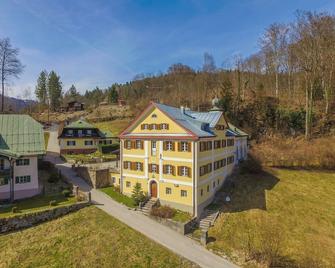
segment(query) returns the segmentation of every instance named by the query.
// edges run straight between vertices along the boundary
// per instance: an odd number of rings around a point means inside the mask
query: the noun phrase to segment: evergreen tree
[[[116,86],[114,83],[112,86],[108,88],[108,99],[110,103],[116,103],[118,100],[119,94],[118,96],[118,91],[116,90]]]
[[[35,94],[38,100],[41,104],[46,104],[47,102],[47,95],[48,97],[47,88],[47,81],[48,77],[47,70],[46,72],[45,70],[41,72],[37,80],[37,84],[35,90]]]
[[[139,203],[144,201],[146,197],[143,191],[142,190],[141,185],[140,183],[136,183],[132,191],[132,198],[137,206],[138,204],[139,206]]]
[[[71,85],[71,86],[68,91],[66,95],[71,98],[74,99],[78,97],[79,95],[79,93],[74,85]]]
[[[60,107],[60,103],[62,95],[62,84],[60,80],[60,77],[53,71],[51,71],[48,78],[48,91],[50,103],[50,106],[51,110],[55,111],[56,109]]]

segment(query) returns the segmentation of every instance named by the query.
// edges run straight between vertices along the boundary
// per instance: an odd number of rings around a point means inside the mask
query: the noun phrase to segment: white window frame
[[[20,159],[17,159],[15,164],[17,165],[15,166],[29,166],[30,164],[30,159],[24,158]]]
[[[156,124],[152,124],[152,130],[157,130],[157,128]]]
[[[171,165],[167,165],[166,171],[168,175],[172,175],[173,171],[173,169]]]
[[[69,140],[71,141],[67,141],[67,146],[76,146],[76,141],[75,141]]]
[[[30,183],[31,181],[31,176],[29,175],[25,175],[23,176],[16,176],[15,179],[15,184],[19,184]]]
[[[153,173],[157,173],[157,165],[156,164],[152,164],[151,168],[152,172]]]
[[[87,129],[86,132],[87,135],[92,135],[92,130],[91,129]]]
[[[181,142],[181,151],[186,152],[188,152],[188,142]]]
[[[143,129],[146,130],[148,129],[148,124],[143,124]]]
[[[181,197],[187,197],[187,190],[181,190]]]
[[[172,141],[167,141],[166,145],[166,149],[169,151],[172,151],[173,149],[173,145]]]
[[[141,171],[141,163],[140,162],[136,162],[136,169],[137,171]]]
[[[181,175],[185,177],[188,177],[189,173],[188,175],[188,167],[182,166],[181,169]]]
[[[136,149],[141,149],[141,140],[136,140]]]
[[[167,125],[168,124],[164,123],[162,125],[162,130],[167,130]]]
[[[166,195],[171,195],[172,193],[172,189],[170,187],[166,187]]]

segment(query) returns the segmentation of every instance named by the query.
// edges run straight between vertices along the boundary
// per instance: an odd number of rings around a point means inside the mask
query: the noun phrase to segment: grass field
[[[335,262],[335,172],[330,172],[276,169],[270,169],[262,175],[239,174],[236,178],[236,185],[232,197],[231,203],[222,208],[225,213],[221,214],[214,227],[210,229],[209,235],[213,242],[209,243],[208,247],[233,258],[246,266],[255,267],[249,262],[245,262],[244,256],[248,254],[248,246],[253,252],[254,256],[265,251],[266,247],[274,241],[278,250],[278,257],[276,261],[284,267],[331,267]]]
[[[72,204],[76,202],[76,198],[74,197],[64,197],[64,195],[60,193],[59,194],[42,196],[38,196],[23,200],[17,201],[12,205],[4,208],[0,208],[0,218],[13,216],[22,214],[32,212],[43,210],[50,208],[50,201],[54,200],[58,203],[57,204],[56,206],[52,206],[52,208],[59,206],[62,206]],[[12,207],[17,207],[18,211],[19,212],[13,213],[12,211]]]
[[[100,190],[105,193],[109,196],[116,201],[125,205],[129,207],[133,208],[137,207],[133,199],[132,198],[122,194],[118,192],[113,188],[115,187],[108,187],[104,188],[101,188]]]
[[[109,131],[113,133],[113,135],[117,136],[118,135],[130,124],[130,120],[118,119],[117,120],[100,122],[94,123],[95,126],[104,131]]]
[[[117,267],[196,267],[191,263],[183,259],[161,246],[96,208],[92,206],[53,221],[42,224],[32,228],[2,236],[0,236],[0,267]]]

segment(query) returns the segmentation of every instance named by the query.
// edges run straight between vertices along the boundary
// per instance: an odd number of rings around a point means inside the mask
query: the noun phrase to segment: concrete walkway
[[[49,143],[55,143],[48,145],[48,149],[56,150],[56,151],[49,151],[45,158],[56,165],[67,178],[74,184],[79,186],[83,190],[87,191],[91,190],[93,203],[95,203],[97,207],[124,223],[143,234],[154,241],[164,246],[179,255],[203,267],[214,268],[232,268],[237,266],[218,256],[205,249],[195,241],[176,232],[152,220],[140,212],[136,211],[130,210],[125,206],[115,201],[99,190],[93,189],[79,177],[75,173],[71,168],[71,166],[63,161],[59,156],[56,148],[58,144],[57,139],[57,132],[52,134],[55,130],[50,131]]]

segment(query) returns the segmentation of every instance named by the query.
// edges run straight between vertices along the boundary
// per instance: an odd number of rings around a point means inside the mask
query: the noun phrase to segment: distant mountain
[[[23,110],[25,108],[31,105],[37,104],[37,102],[32,100],[24,100],[12,97],[6,96],[5,97],[5,110],[11,110],[15,112],[19,112]],[[1,94],[0,96],[0,106],[1,104]]]

